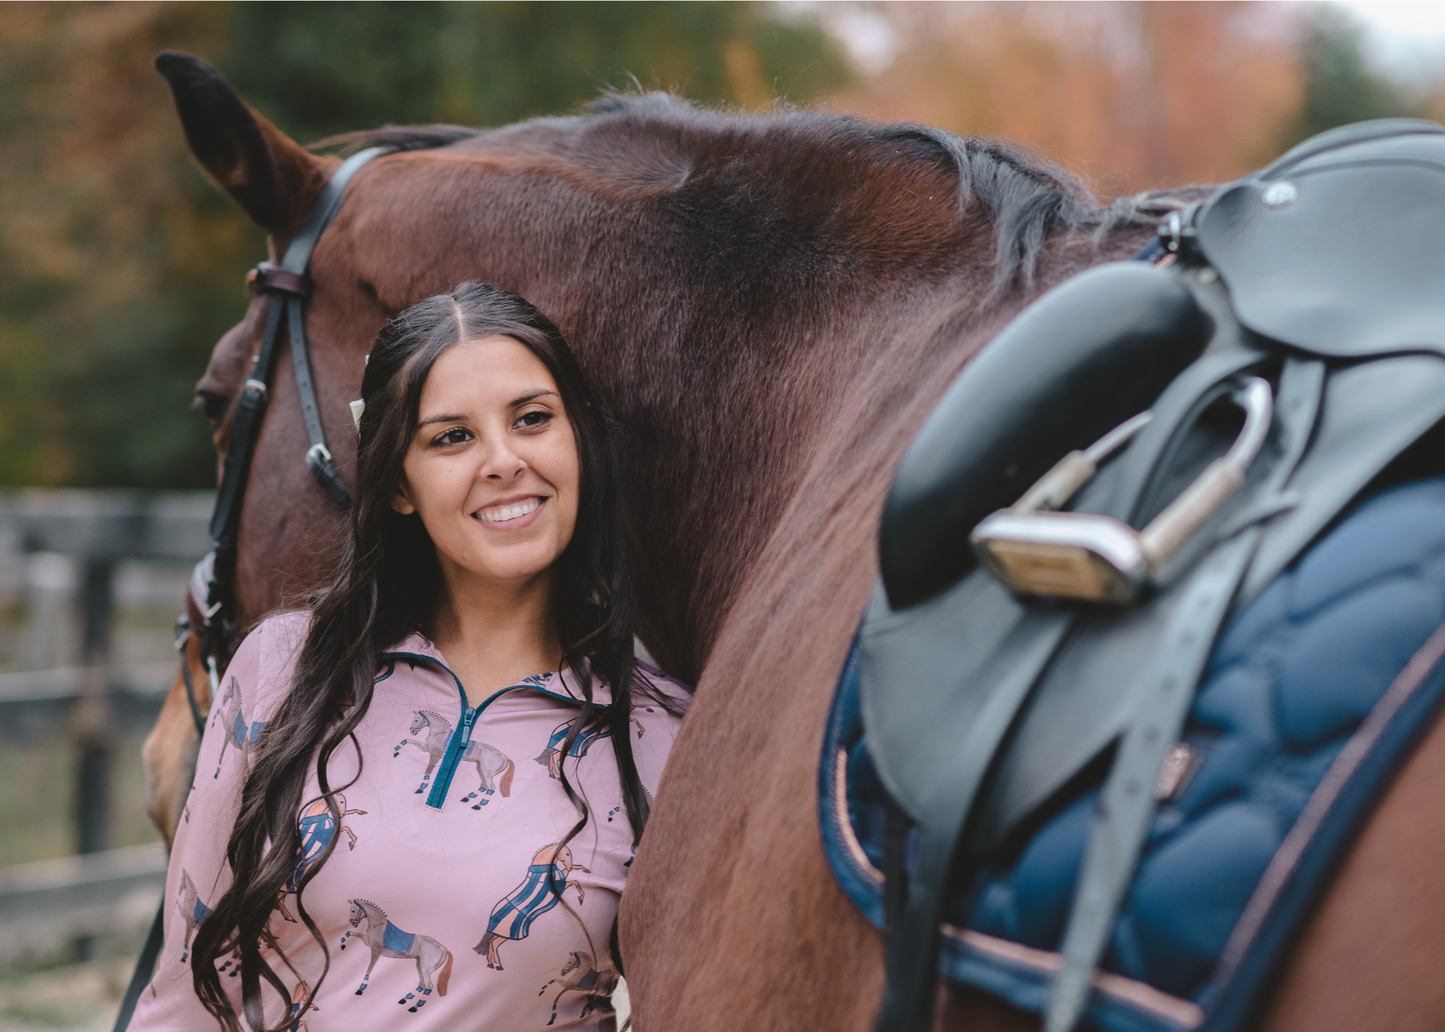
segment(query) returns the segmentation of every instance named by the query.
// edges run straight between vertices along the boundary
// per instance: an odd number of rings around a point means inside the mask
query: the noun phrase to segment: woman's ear
[[[417,511],[416,507],[410,498],[406,482],[404,478],[393,496],[390,503],[393,510],[403,515],[410,515]]]

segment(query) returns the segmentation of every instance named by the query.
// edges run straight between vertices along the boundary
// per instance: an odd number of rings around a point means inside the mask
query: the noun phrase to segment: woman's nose
[[[513,479],[521,475],[526,467],[525,461],[514,453],[505,440],[494,445],[491,449],[482,470],[486,479],[497,481]]]

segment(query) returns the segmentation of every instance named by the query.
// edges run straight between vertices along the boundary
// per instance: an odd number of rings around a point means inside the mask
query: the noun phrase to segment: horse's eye
[[[196,394],[195,403],[204,413],[213,426],[218,425],[225,417],[230,407],[231,401],[230,396],[206,390],[198,390]]]

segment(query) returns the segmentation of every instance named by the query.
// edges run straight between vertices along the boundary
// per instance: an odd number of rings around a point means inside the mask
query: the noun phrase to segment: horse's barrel
[[[1212,321],[1177,277],[1144,262],[1117,262],[1087,271],[1061,284],[1026,309],[965,368],[927,420],[900,465],[884,510],[880,535],[880,568],[890,602],[896,608],[920,602],[956,582],[976,563],[968,541],[969,531],[986,515],[1009,504],[1068,451],[1084,447],[1127,418],[1150,407],[1168,383],[1200,354],[1212,331]]]

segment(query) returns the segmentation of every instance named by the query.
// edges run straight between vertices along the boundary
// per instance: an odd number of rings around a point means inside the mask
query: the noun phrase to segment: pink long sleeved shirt
[[[336,799],[343,815],[338,828],[321,801],[314,769],[298,817],[304,849],[270,926],[297,976],[267,949],[262,953],[292,992],[290,1000],[261,983],[268,1026],[290,1016],[295,1030],[523,1030],[547,1028],[611,1029],[615,1021],[608,997],[616,979],[607,944],[633,851],[612,742],[594,721],[564,758],[557,749],[579,710],[580,692],[573,680],[555,673],[529,678],[472,706],[436,648],[419,634],[387,652],[369,710],[355,731],[360,753],[343,744],[329,762],[332,787],[357,780]],[[283,699],[311,617],[294,612],[266,620],[247,637],[234,656],[208,718],[191,795],[169,859],[164,949],[132,1022],[133,1032],[196,1031],[218,1025],[194,995],[189,953],[194,931],[232,880],[224,857],[252,747]],[[638,772],[651,797],[681,720],[635,689],[630,730]],[[306,1014],[299,1003],[323,971],[322,950],[296,917],[295,878],[338,835],[335,851],[303,891],[306,909],[326,940],[332,965]],[[587,827],[562,850],[557,845],[579,817],[557,777],[560,763],[592,812]],[[684,686],[644,667],[656,689],[685,706],[689,696]],[[241,993],[234,961],[218,961],[238,1014]],[[606,684],[594,683],[594,702],[610,702]],[[560,903],[547,883],[564,886]]]

